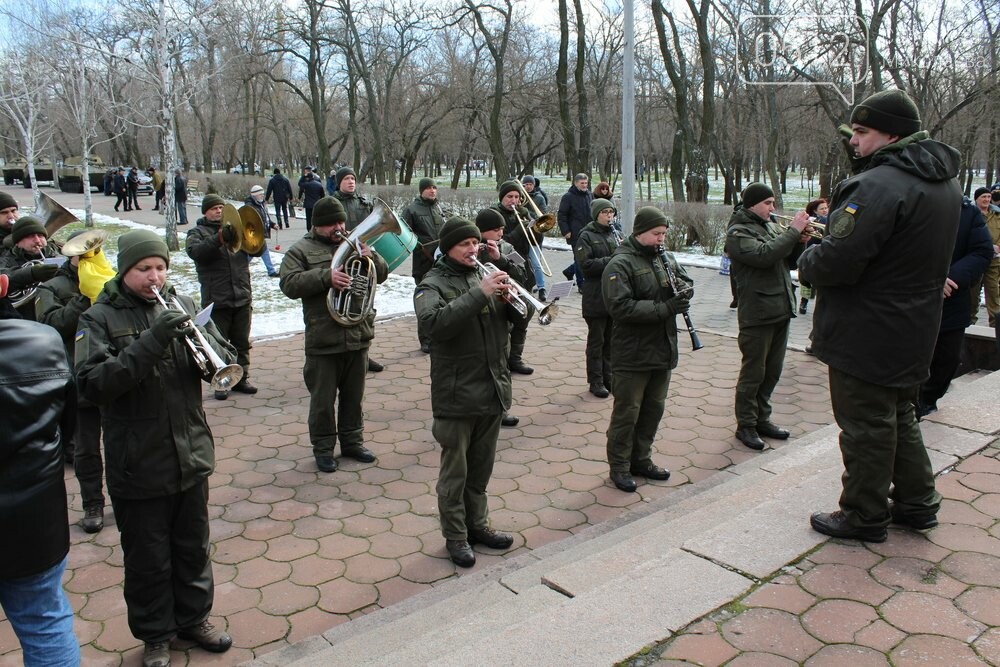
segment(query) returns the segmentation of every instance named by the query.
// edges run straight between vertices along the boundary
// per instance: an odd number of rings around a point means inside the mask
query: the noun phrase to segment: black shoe
[[[324,455],[315,455],[315,461],[317,466],[320,471],[330,473],[335,472],[338,468],[337,462],[332,455],[322,454]]]
[[[501,420],[501,425],[506,427],[510,427],[517,426],[519,422],[519,418],[508,414],[504,414]]]
[[[231,390],[234,391],[250,395],[256,394],[259,389],[252,385],[248,381],[244,380],[235,385]]]
[[[384,371],[384,366],[378,362],[373,360],[370,357],[368,360],[368,371],[378,373]]]
[[[804,348],[804,352],[809,355],[814,356],[814,352],[813,351],[812,346],[808,346]]]
[[[936,404],[926,404],[919,402],[915,405],[916,417],[918,421],[924,417],[937,411],[938,409]]]
[[[613,392],[613,388],[612,381],[611,377],[605,377],[603,381],[604,386],[610,391],[608,392]]]
[[[887,530],[883,528],[857,528],[850,525],[842,511],[838,510],[830,513],[817,512],[812,514],[810,518],[810,524],[815,531],[831,537],[854,539],[869,542],[881,543],[887,539]]]
[[[790,432],[779,427],[769,421],[758,423],[756,429],[758,436],[784,440],[789,438]]]
[[[541,289],[539,290],[538,291],[538,300],[544,303],[547,302],[547,293],[545,289]]]
[[[101,531],[104,525],[104,517],[103,506],[99,505],[92,505],[84,508],[85,515],[80,524],[83,530],[87,533],[96,533]]]
[[[751,449],[756,450],[762,450],[765,448],[765,444],[756,431],[752,428],[746,428],[742,429],[738,429],[735,434],[736,438],[746,446]]]
[[[562,271],[562,272],[566,279],[568,280],[572,280],[574,276],[574,274],[571,268],[567,268]]]
[[[214,391],[214,398],[217,400],[227,400],[229,396],[229,391]]]
[[[425,354],[430,354],[431,352],[431,345],[428,343],[421,343],[420,347],[420,351]]]
[[[220,629],[215,628],[213,624],[206,619],[201,623],[193,628],[189,628],[178,631],[178,637],[182,639],[196,642],[200,647],[208,651],[218,653],[227,651],[232,646],[232,639],[228,634]]]
[[[595,382],[590,384],[589,388],[589,392],[595,396],[599,398],[607,398],[610,394],[609,390],[600,382]]]
[[[143,667],[170,667],[169,641],[162,641],[160,642],[146,642],[144,648],[142,663]]]
[[[617,471],[611,471],[610,476],[611,480],[618,489],[625,492],[636,492],[637,485],[634,479],[630,473]]]
[[[280,274],[275,272],[276,273],[270,273],[269,272],[268,277],[273,278],[280,278]]]
[[[452,562],[461,567],[471,567],[475,565],[476,559],[475,555],[468,541],[464,540],[446,540],[446,548]]]
[[[896,511],[895,507],[890,507],[891,519],[893,523],[915,530],[927,530],[936,527],[939,523],[936,514],[920,517],[906,516]]]
[[[664,468],[657,466],[650,461],[648,464],[642,467],[631,467],[630,474],[634,476],[644,477],[648,479],[663,481],[669,480],[670,472]]]
[[[535,370],[531,367],[525,365],[521,359],[509,359],[508,366],[511,372],[527,375],[531,375]]]
[[[370,463],[375,461],[376,457],[372,451],[362,445],[349,446],[351,447],[342,448],[342,456],[364,463]]]
[[[470,545],[481,544],[489,548],[501,550],[509,549],[513,543],[513,537],[509,534],[499,532],[492,528],[487,528],[483,530],[473,530],[471,528],[468,532],[468,542]]]
[[[738,301],[737,299],[733,299],[729,305],[729,309],[734,309],[738,307]]]

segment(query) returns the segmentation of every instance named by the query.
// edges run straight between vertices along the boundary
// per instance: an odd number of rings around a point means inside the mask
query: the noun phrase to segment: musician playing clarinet
[[[782,371],[791,318],[796,316],[796,302],[789,272],[801,253],[808,238],[802,234],[809,219],[798,218],[785,230],[769,218],[775,209],[775,197],[770,187],[762,183],[751,183],[742,193],[741,200],[729,221],[725,249],[731,260],[731,269],[737,292],[739,333],[738,342],[742,357],[741,367],[735,393],[736,438],[751,450],[764,450],[765,444],[761,437],[787,439],[790,432],[771,423],[771,397]]]
[[[642,207],[636,214],[632,233],[613,254],[602,274],[602,292],[604,303],[613,322],[611,338],[611,360],[614,403],[607,433],[607,453],[611,482],[623,492],[637,491],[636,477],[665,481],[671,473],[651,461],[652,445],[663,411],[672,371],[678,364],[676,315],[687,312],[693,292],[693,281],[671,255],[661,250],[669,223],[663,212],[654,207]],[[675,275],[677,284],[669,277],[670,270]]]

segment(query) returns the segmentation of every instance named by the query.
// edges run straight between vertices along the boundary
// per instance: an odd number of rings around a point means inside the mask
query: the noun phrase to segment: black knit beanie
[[[514,180],[509,180],[504,182],[499,186],[498,195],[500,201],[502,201],[505,195],[510,192],[519,190],[520,188],[519,184]]]
[[[133,230],[121,235],[118,239],[117,264],[119,277],[124,275],[127,271],[144,258],[155,256],[163,258],[169,268],[170,258],[169,250],[164,240],[155,233],[148,230]]]
[[[505,227],[506,222],[503,216],[497,210],[490,208],[480,210],[476,217],[475,224],[480,232],[484,232],[503,227]]]
[[[446,254],[449,250],[460,242],[471,237],[481,240],[481,235],[479,229],[469,221],[464,218],[457,216],[448,219],[442,227],[440,232],[439,241],[439,247],[443,255]]]
[[[638,235],[645,232],[660,226],[664,226],[669,227],[669,221],[665,214],[658,208],[651,206],[647,206],[639,209],[636,213],[633,228],[633,234]]]
[[[896,89],[891,89],[873,94],[864,100],[853,110],[850,120],[852,124],[856,123],[888,134],[903,137],[919,132],[921,123],[918,109],[910,97],[903,91]]]
[[[748,209],[765,200],[774,196],[773,190],[767,185],[763,183],[756,182],[748,185],[744,190],[741,196],[743,208]]]
[[[425,189],[437,186],[436,182],[433,178],[424,177],[419,180],[418,185],[418,191],[421,195]]]
[[[344,177],[348,175],[355,176],[356,180],[356,175],[354,169],[348,166],[344,166],[337,170],[335,176],[338,185]]]
[[[2,210],[13,207],[17,209],[18,205],[16,201],[11,195],[6,192],[0,192],[0,210]]]
[[[40,220],[34,216],[28,215],[17,219],[12,227],[11,236],[12,243],[15,245],[25,238],[33,234],[42,234],[48,237],[48,233]]]
[[[225,200],[221,197],[215,194],[207,194],[202,198],[201,208],[202,214],[206,213],[210,209],[216,206],[223,205],[225,204]]]
[[[320,199],[314,206],[312,214],[311,223],[314,227],[318,227],[331,226],[339,222],[346,223],[347,219],[346,211],[342,204],[337,198],[331,196],[327,196]]]
[[[991,192],[989,188],[985,187],[978,187],[975,191],[973,198],[973,202],[974,201],[984,194],[990,194]]]

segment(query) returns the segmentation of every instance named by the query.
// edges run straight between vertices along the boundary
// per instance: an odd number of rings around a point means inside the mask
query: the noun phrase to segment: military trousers
[[[79,482],[83,509],[93,506],[104,507],[103,482],[104,469],[101,448],[101,416],[99,407],[89,404],[78,406],[75,434],[74,472]]]
[[[236,349],[237,355],[236,363],[242,367],[244,371],[243,381],[249,380],[249,352],[251,348],[250,339],[252,307],[249,303],[240,307],[233,308],[229,307],[213,307],[211,318],[221,333],[232,345]]]
[[[935,490],[933,470],[917,423],[914,405],[919,387],[894,388],[876,385],[831,367],[829,371],[829,383],[834,416],[841,430],[840,445],[845,470],[842,476],[843,489],[839,504],[850,525],[860,528],[881,528],[890,524],[889,498],[893,500],[897,515],[919,520],[937,514],[942,497]]]
[[[609,317],[585,317],[588,330],[586,345],[586,370],[588,383],[601,383],[608,384],[611,380],[612,376],[610,355],[611,349],[611,337],[613,320]]]
[[[671,376],[671,370],[631,371],[620,371],[615,369],[613,373],[614,403],[607,433],[607,456],[611,472],[627,472],[633,467],[644,467],[651,459],[652,445],[662,416]]]
[[[310,394],[308,425],[314,456],[333,454],[335,443],[339,440],[342,449],[364,445],[363,405],[368,358],[368,349],[361,350],[325,355],[306,354],[303,374],[306,386]]]
[[[436,487],[442,532],[446,540],[466,540],[469,529],[480,530],[488,528],[488,505],[486,491],[493,469],[502,414],[471,416],[467,418],[434,418],[432,428],[433,435],[442,448],[439,478]]]
[[[214,598],[214,586],[211,562],[209,555],[210,542],[207,506],[209,485],[207,477],[191,488],[176,494],[156,498],[138,499],[111,498],[124,556],[124,593],[129,627],[134,637],[145,642],[165,641],[175,636],[178,630],[196,626],[209,616]]]
[[[738,343],[742,356],[741,367],[735,393],[735,414],[738,428],[755,428],[759,424],[770,420],[772,410],[771,401],[772,393],[780,378],[783,366],[789,330],[789,319],[773,324],[739,328]]]
[[[981,296],[985,290],[985,305],[989,320],[989,326],[994,328],[996,321],[996,316],[1000,309],[1000,263],[992,262],[983,276],[977,281],[971,285],[970,293],[971,325],[977,324],[980,307]]]

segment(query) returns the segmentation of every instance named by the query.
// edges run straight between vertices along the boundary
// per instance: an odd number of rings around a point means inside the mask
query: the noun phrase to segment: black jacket
[[[244,201],[245,205],[252,207],[260,215],[263,225],[265,238],[271,239],[271,230],[278,226],[270,220],[268,209],[264,202],[259,202],[250,194]]]
[[[609,315],[603,299],[601,281],[602,274],[616,248],[614,237],[610,227],[604,227],[595,222],[591,222],[581,231],[575,247],[575,260],[585,279],[582,286],[582,313],[584,317],[604,318]]]
[[[419,243],[412,253],[412,266],[411,275],[418,284],[434,264],[434,258],[440,231],[444,221],[440,206],[436,200],[428,201],[418,196],[401,212],[400,217],[412,230]]]
[[[302,199],[302,206],[306,209],[312,209],[318,201],[325,196],[325,191],[323,185],[317,179],[313,178],[301,182],[299,186],[299,198]]]
[[[125,175],[117,172],[113,178],[113,183],[114,191],[119,194],[124,194],[127,190],[127,185]]]
[[[531,245],[526,234],[531,234],[539,244],[544,237],[531,231],[530,224],[532,220],[530,213],[523,207],[517,207],[517,215],[512,211],[506,209],[498,203],[490,207],[500,213],[505,220],[504,241],[508,242],[527,264],[530,260]],[[535,287],[535,278],[533,270],[526,270],[523,280],[517,280],[521,285],[530,291]],[[525,226],[518,222],[518,214]]]
[[[234,253],[220,239],[220,222],[211,222],[202,216],[197,222],[196,226],[187,232],[186,245],[186,252],[195,263],[199,282],[201,286],[201,304],[203,308],[212,303],[218,308],[238,308],[251,303],[251,286],[249,268],[250,255],[242,251]]]
[[[865,170],[839,183],[831,197],[828,234],[819,245],[807,247],[798,261],[799,275],[820,290],[813,321],[813,351],[820,360],[838,370],[879,386],[909,388],[926,381],[940,324],[944,285],[956,241],[962,198],[957,176],[960,159],[958,151],[919,132],[889,145],[873,154]]]
[[[58,564],[69,551],[69,535],[61,432],[71,432],[75,409],[73,380],[66,354],[57,333],[48,326],[26,320],[0,320],[0,338],[3,342],[4,353],[0,355],[0,427],[4,437],[0,437],[0,533],[4,538],[5,548],[0,549],[0,580],[27,576],[39,573]]]
[[[993,243],[982,214],[973,202],[963,201],[956,243],[948,277],[959,285],[943,303],[940,331],[944,332],[964,329],[970,325],[971,313],[969,306],[971,285],[979,280],[985,272],[993,259]]]
[[[590,190],[580,191],[574,183],[562,197],[559,204],[557,219],[559,227],[563,235],[571,234],[570,245],[575,247],[580,232],[592,220],[591,205],[594,197]]]
[[[265,196],[265,200],[272,200],[278,204],[285,204],[291,198],[293,193],[291,185],[288,179],[282,174],[275,174],[269,180]]]

